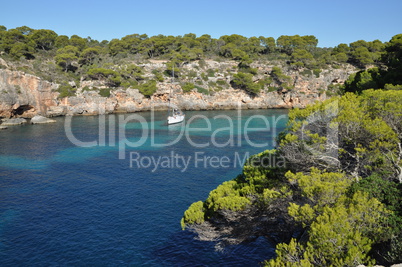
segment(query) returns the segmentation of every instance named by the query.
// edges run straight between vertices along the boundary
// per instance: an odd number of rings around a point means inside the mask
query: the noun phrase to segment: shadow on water
[[[170,237],[167,242],[156,247],[152,252],[152,258],[159,264],[163,266],[259,266],[263,260],[272,258],[275,254],[275,246],[271,244],[264,238],[260,237],[255,240],[237,245],[228,246],[221,250],[217,250],[215,246],[216,242],[199,241],[194,233],[187,231],[174,232]]]

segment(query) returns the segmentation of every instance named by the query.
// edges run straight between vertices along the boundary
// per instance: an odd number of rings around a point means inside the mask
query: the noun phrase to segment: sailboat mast
[[[171,106],[171,101],[172,89],[174,81],[174,65],[172,65],[172,82],[170,88],[169,99],[168,112],[168,116],[170,116]]]

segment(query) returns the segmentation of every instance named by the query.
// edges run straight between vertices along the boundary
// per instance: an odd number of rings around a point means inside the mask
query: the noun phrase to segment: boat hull
[[[167,121],[168,124],[172,124],[179,123],[183,121],[185,117],[185,115],[176,115],[174,116],[168,116]]]

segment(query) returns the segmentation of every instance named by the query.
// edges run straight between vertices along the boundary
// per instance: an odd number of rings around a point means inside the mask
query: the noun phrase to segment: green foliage
[[[205,221],[205,214],[202,201],[199,201],[194,203],[186,210],[182,219],[181,222],[182,229],[186,229],[186,225],[196,224],[200,224]]]
[[[332,84],[328,85],[327,89],[326,94],[328,97],[338,96],[342,94],[342,92],[343,88],[341,84]]]
[[[307,77],[312,75],[312,71],[308,69],[306,69],[301,72],[300,73],[301,75],[306,76],[307,76]]]
[[[268,37],[268,38],[261,36],[259,37],[260,43],[264,48],[265,49],[261,52],[264,54],[267,54],[271,52],[275,51],[276,46],[275,39],[272,37]]]
[[[199,86],[194,86],[197,90],[197,92],[207,95],[209,95],[209,90]],[[217,91],[217,88],[214,88],[214,91]]]
[[[345,194],[348,188],[351,184],[351,179],[344,174],[334,172],[330,173],[326,172],[322,172],[316,168],[312,168],[310,173],[306,175],[300,172],[295,174],[289,171],[285,176],[289,181],[290,184],[297,184],[302,192],[302,196],[307,198],[315,205],[322,207],[333,204],[344,194]]]
[[[356,64],[360,66],[365,66],[374,63],[374,61],[372,57],[372,55],[366,47],[358,47],[351,53],[352,59]]]
[[[286,75],[283,73],[281,68],[277,67],[273,67],[271,73],[270,72],[271,77],[279,83],[281,87],[285,89],[289,89],[289,90],[293,88],[292,79],[291,77]]]
[[[71,36],[59,35],[51,30],[41,29],[37,30],[24,26],[13,29],[2,28],[0,36],[0,49],[12,58],[18,60],[23,57],[27,59],[33,59],[37,56],[39,60],[50,57],[65,71],[84,73],[89,66],[99,62],[128,62],[151,58],[169,59],[174,61],[176,76],[179,76],[179,67],[191,61],[198,60],[201,68],[205,68],[205,61],[200,59],[205,56],[219,61],[223,58],[231,58],[239,61],[239,68],[241,72],[256,75],[258,70],[249,67],[252,61],[261,57],[269,59],[290,60],[286,63],[297,68],[305,67],[310,68],[327,67],[325,65],[349,62],[361,67],[365,67],[371,64],[379,64],[383,63],[388,67],[387,78],[380,87],[386,83],[395,85],[402,84],[400,76],[401,68],[400,35],[394,36],[389,43],[384,44],[378,40],[370,42],[360,40],[349,45],[341,44],[334,48],[317,48],[318,39],[314,36],[288,36],[284,35],[276,38],[260,36],[247,38],[236,34],[220,36],[217,40],[206,34],[199,37],[191,33],[176,37],[160,35],[149,37],[145,34],[131,34],[119,39],[100,42],[89,37],[85,38],[75,35]],[[69,46],[75,47],[78,53],[69,51],[55,51]],[[168,66],[167,75],[171,76],[173,71],[172,67]],[[291,85],[287,84],[284,88],[291,89]],[[154,78],[161,82],[161,77]],[[41,72],[40,68],[34,72]]]
[[[208,77],[206,73],[201,73],[201,77],[204,81],[208,81]]]
[[[276,251],[277,257],[265,263],[268,266],[356,266],[360,264],[375,264],[374,257],[392,263],[400,261],[402,246],[400,242],[402,219],[401,193],[402,175],[402,91],[392,89],[397,86],[389,85],[389,90],[362,90],[360,95],[348,93],[302,109],[294,109],[289,112],[289,122],[286,129],[280,136],[277,150],[264,152],[251,157],[244,165],[242,174],[235,179],[224,183],[211,192],[207,200],[198,204],[198,210],[202,210],[201,217],[209,223],[231,221],[232,233],[243,228],[235,226],[245,221],[233,219],[242,214],[262,214],[277,209],[287,203],[287,215],[292,219],[283,219],[288,223],[293,222],[299,227],[290,243],[278,243]],[[285,81],[286,77],[279,68],[273,68],[271,75],[274,79]],[[283,167],[279,168],[265,163],[270,158],[283,158]],[[371,79],[362,74],[358,84],[362,87]],[[369,74],[382,75],[377,70],[368,70]],[[228,216],[228,212],[242,211],[233,216]],[[251,218],[247,218],[247,222],[256,222]],[[259,227],[263,228],[267,225],[262,223]],[[298,232],[305,233],[298,236]]]
[[[292,110],[289,115],[289,125],[278,141],[277,151],[267,151],[251,157],[244,167],[241,175],[212,191],[207,200],[194,203],[184,215],[181,226],[200,224],[207,220],[212,224],[216,221],[223,223],[230,213],[233,231],[228,236],[235,235],[238,226],[245,222],[236,220],[238,214],[246,214],[247,222],[262,223],[249,229],[267,229],[263,219],[252,219],[259,214],[272,218],[278,217],[287,226],[293,224],[298,227],[292,235],[298,238],[287,244],[279,243],[277,249],[277,258],[266,264],[273,266],[337,266],[365,264],[373,264],[368,251],[383,251],[377,256],[388,262],[400,262],[402,253],[401,237],[402,211],[401,205],[402,159],[401,145],[402,135],[402,97],[401,92],[402,74],[402,35],[398,34],[385,44],[377,40],[370,42],[361,40],[348,44],[341,44],[333,48],[318,48],[315,36],[280,36],[276,41],[271,37],[246,37],[234,34],[215,39],[208,35],[198,37],[192,33],[177,37],[160,35],[149,37],[144,34],[134,34],[109,41],[99,42],[90,38],[59,36],[51,30],[35,30],[25,26],[8,30],[0,25],[0,50],[5,60],[11,60],[16,69],[35,74],[61,84],[59,88],[59,98],[75,95],[75,88],[62,81],[79,81],[81,77],[100,80],[109,87],[98,91],[101,96],[109,97],[114,87],[137,87],[147,98],[155,94],[157,81],[163,82],[163,69],[153,71],[155,81],[148,78],[138,64],[147,63],[147,59],[169,60],[166,65],[166,75],[181,79],[181,83],[195,78],[195,73],[188,73],[184,65],[197,59],[203,81],[196,81],[199,86],[189,83],[183,85],[184,92],[196,88],[199,93],[210,93],[205,87],[208,78],[226,70],[207,69],[206,58],[220,62],[229,59],[237,60],[238,66],[225,71],[233,78],[232,85],[241,88],[254,95],[273,81],[279,84],[278,88],[268,87],[269,91],[293,88],[293,79],[282,72],[290,67],[308,69],[308,75],[320,76],[320,69],[330,65],[334,68],[342,68],[344,63],[351,63],[363,69],[349,78],[344,89],[347,94],[301,110]],[[261,64],[266,60],[279,60],[284,68],[274,67],[267,78],[260,71],[251,67],[256,58]],[[211,91],[217,92],[228,84],[224,81],[209,84]],[[264,163],[273,158],[284,160],[283,168]],[[327,95],[339,93],[337,84],[327,89]],[[274,216],[266,215],[276,209]],[[365,69],[372,64],[377,68]],[[301,239],[298,231],[305,232]],[[382,88],[386,91],[369,89]],[[356,92],[358,96],[349,93]]]
[[[376,173],[355,183],[350,187],[349,192],[350,195],[360,191],[368,193],[369,197],[377,199],[386,206],[386,208],[392,212],[387,217],[387,221],[389,225],[389,229],[384,233],[382,234],[382,238],[387,241],[382,244],[379,248],[382,251],[388,251],[385,254],[385,258],[388,262],[397,263],[402,260],[402,243],[400,242],[402,234],[402,185],[393,181],[389,181],[380,174]]]
[[[180,54],[180,57],[181,61],[186,62],[188,62],[201,59],[203,55],[203,53],[202,49],[198,48],[189,48],[186,46],[182,45],[179,50]]]
[[[211,211],[224,210],[238,211],[243,209],[252,202],[246,197],[242,195],[240,191],[241,185],[236,182],[235,180],[225,182],[216,188],[215,190],[211,191],[205,203],[207,209]]]
[[[30,39],[34,41],[36,44],[37,49],[47,50],[51,50],[54,46],[58,35],[53,31],[51,30],[35,30],[31,36],[30,35]]]
[[[306,67],[311,69],[324,67],[330,64],[349,62],[365,68],[369,64],[385,64],[388,69],[381,71],[382,80],[377,80],[377,76],[372,79],[377,88],[382,88],[387,84],[395,86],[402,83],[400,76],[401,68],[400,35],[394,36],[389,43],[384,44],[378,40],[370,42],[360,40],[349,45],[341,44],[334,48],[317,48],[318,40],[313,36],[281,36],[276,40],[271,37],[260,36],[247,38],[236,34],[222,36],[217,40],[206,34],[198,37],[194,34],[186,34],[178,37],[161,35],[149,37],[145,34],[132,34],[119,39],[101,42],[94,40],[89,37],[85,38],[75,35],[69,37],[62,35],[57,35],[54,31],[42,29],[36,30],[25,26],[14,29],[2,28],[0,36],[0,49],[12,58],[18,60],[23,57],[30,60],[38,57],[38,62],[44,62],[52,59],[66,74],[57,76],[56,80],[63,79],[73,73],[80,75],[85,74],[89,67],[104,67],[111,62],[115,64],[125,63],[150,58],[170,59],[166,72],[168,76],[172,75],[174,69],[176,78],[180,77],[180,66],[194,60],[198,60],[200,68],[206,68],[206,62],[199,59],[206,55],[220,62],[221,57],[234,59],[239,61],[238,69],[232,71],[258,75],[258,70],[250,67],[252,62],[263,55],[270,59],[288,60],[287,64],[297,68]],[[116,86],[120,84],[126,87],[134,84],[131,80],[140,81],[144,79],[139,73],[127,75],[126,70],[118,70],[114,68],[121,76],[121,82],[117,79],[109,86]],[[281,84],[280,88],[289,90],[293,88],[292,81],[274,74],[275,70],[271,75]],[[247,91],[253,94],[257,93],[267,84],[262,81],[257,85],[247,82]],[[360,91],[367,88],[372,82],[366,82],[369,78],[366,73],[356,89],[350,88],[346,91]],[[51,73],[44,73],[42,64],[37,64],[31,72],[44,77],[50,77]],[[206,70],[208,74],[202,74],[202,78],[213,77],[212,70]],[[155,75],[155,79],[163,82],[163,75]],[[249,78],[242,76],[240,80]]]
[[[349,58],[347,54],[345,53],[339,53],[335,55],[335,58],[337,62],[341,63],[345,63],[347,62]]]
[[[156,91],[157,89],[157,85],[156,87],[157,82],[154,80],[150,80],[145,83],[141,85],[140,85],[139,89],[140,93],[147,97],[149,97],[153,95]]]
[[[281,135],[278,152],[286,158],[288,168],[304,171],[299,173],[289,172],[285,175],[293,188],[293,199],[298,200],[289,204],[288,214],[307,231],[308,240],[294,240],[287,244],[278,244],[277,249],[277,258],[266,263],[269,266],[290,266],[297,265],[314,266],[371,264],[369,252],[387,262],[399,262],[402,249],[397,237],[402,236],[401,226],[402,222],[401,190],[402,176],[401,160],[402,120],[402,92],[395,90],[363,90],[360,96],[348,93],[343,96],[314,105],[302,110],[294,109],[289,114],[289,122],[287,131]],[[336,129],[337,142],[331,142],[331,129]],[[333,169],[335,172],[323,172],[318,169]],[[339,161],[329,161],[331,155],[335,156]],[[304,166],[314,166],[318,167],[308,170]],[[334,145],[337,155],[330,151]]]
[[[120,67],[119,73],[124,79],[128,80],[132,80],[139,81],[144,80],[142,68],[134,64],[128,64],[130,65],[125,65]]]
[[[242,196],[232,195],[234,196],[230,195],[228,196],[224,196],[218,199],[214,204],[214,210],[216,211],[217,209],[222,210],[227,210],[236,211],[243,210],[246,206],[250,204],[252,202],[247,198]]]
[[[55,43],[55,47],[57,48],[61,48],[66,46],[69,45],[69,37],[64,35],[60,35],[56,37]]]
[[[213,69],[208,69],[207,72],[207,77],[215,77],[215,70]]]
[[[314,69],[313,72],[317,79],[318,77],[319,79],[320,73],[323,71],[320,69]]]
[[[306,50],[302,49],[296,49],[292,52],[291,57],[291,65],[297,68],[308,66],[313,59],[313,55]]]
[[[119,86],[121,82],[121,78],[120,74],[115,71],[110,69],[100,68],[93,68],[89,70],[88,70],[87,74],[90,78],[98,80],[103,80],[105,81],[107,85],[114,87]]]
[[[291,36],[281,35],[277,40],[277,45],[281,50],[289,55],[290,55],[297,49],[301,49],[306,50],[308,51],[313,49],[317,46],[318,42],[318,40],[313,36],[301,36],[297,35]]]
[[[31,54],[33,50],[33,48],[26,44],[22,43],[18,43],[18,44],[13,45],[9,52],[10,56],[11,56],[15,59],[19,59],[24,56],[24,57],[29,58],[31,57]]]
[[[374,242],[379,241],[381,236],[386,229],[386,224],[383,219],[389,213],[379,201],[373,198],[369,198],[367,194],[361,193],[359,191],[349,198],[344,195],[334,199],[333,203],[327,203],[321,206],[321,211],[317,212],[316,208],[306,203],[302,208],[292,202],[289,207],[289,213],[298,221],[303,221],[303,227],[308,230],[308,240],[302,243],[292,239],[289,244],[282,243],[277,245],[276,250],[277,257],[265,263],[266,266],[356,266],[360,264],[372,264],[375,262],[369,257],[369,253]]]
[[[158,82],[162,82],[164,81],[164,77],[162,73],[161,72],[157,70],[153,70],[152,73],[153,75],[154,73],[155,78]]]
[[[61,84],[57,90],[60,94],[59,94],[58,98],[64,98],[70,96],[75,96],[75,91],[77,90],[68,84]]]
[[[76,67],[73,66],[73,63],[78,60],[79,51],[76,47],[68,45],[64,47],[57,50],[55,58],[56,64],[58,65],[66,72],[70,70],[75,72]]]
[[[402,237],[402,230],[401,232],[391,237],[391,238],[387,245],[383,250],[385,255],[384,254],[384,259],[388,262],[398,264],[402,261],[402,241],[401,243]]]
[[[96,57],[100,55],[101,51],[101,48],[99,47],[91,47],[84,49],[80,55],[80,63],[83,64],[88,65],[92,65]]]
[[[358,66],[363,68],[371,64],[375,63],[381,58],[382,52],[384,49],[384,45],[381,41],[377,40],[371,42],[367,42],[363,40],[359,40],[350,44],[350,50],[348,51],[349,57],[349,61],[354,64]]]
[[[270,86],[269,88],[268,86],[268,92],[274,92],[279,90],[280,88]]]
[[[228,85],[226,81],[224,80],[218,80],[216,81],[217,85],[223,86],[227,86]]]
[[[109,42],[109,53],[113,56],[115,56],[120,53],[124,51],[125,51],[125,45],[123,41],[116,39],[114,39]]]
[[[385,84],[384,89],[385,90],[402,90],[402,85],[395,85],[389,84]]]
[[[402,73],[402,33],[397,35],[393,36],[391,40],[386,44],[385,49],[386,53],[383,54],[381,59],[388,68],[388,71],[385,73],[384,78],[386,81],[386,83],[394,84],[394,85],[398,84],[402,84],[402,78],[400,74]]]
[[[180,68],[178,66],[180,65],[177,60],[172,60],[167,63],[166,64],[166,74],[171,77],[174,76],[175,78],[179,77],[180,73]]]
[[[28,59],[34,58],[33,54],[35,50],[35,42],[28,37],[29,30],[25,31],[17,28],[18,29],[12,29],[5,31],[1,34],[1,49],[8,53],[11,57],[15,59],[19,59],[23,56]]]
[[[296,109],[289,113],[289,125],[286,133],[282,134],[280,142],[280,150],[289,161],[289,166],[297,170],[306,170],[305,166],[314,166],[331,170],[341,170],[357,178],[361,176],[368,176],[375,171],[379,172],[386,171],[390,172],[393,179],[402,180],[399,169],[400,159],[399,153],[400,149],[398,144],[401,137],[401,124],[398,119],[401,113],[400,103],[402,95],[399,91],[366,90],[361,97],[349,93],[340,98],[336,98],[319,103],[302,110]]]
[[[69,43],[70,45],[75,47],[80,51],[84,50],[86,48],[87,44],[87,40],[76,35],[74,35],[70,37]]]
[[[197,77],[198,76],[196,71],[191,70],[187,73],[187,77],[190,79],[193,79]]]
[[[243,89],[252,94],[257,94],[260,92],[261,86],[260,84],[254,82],[253,79],[253,75],[249,73],[238,72],[238,73],[233,75],[233,78],[232,83],[236,86]]]
[[[103,88],[99,90],[99,95],[103,97],[109,97],[111,94],[111,89],[109,88]]]
[[[189,82],[185,83],[185,84],[181,86],[184,93],[185,91],[185,93],[189,92],[195,88],[195,85],[192,83]]]
[[[269,205],[273,200],[289,196],[289,190],[287,186],[274,187],[280,184],[278,180],[283,174],[283,167],[272,166],[272,162],[280,162],[275,150],[268,150],[253,156],[244,164],[243,173],[233,180],[225,182],[217,187],[215,190],[211,191],[208,197],[202,206],[200,202],[196,206],[199,211],[203,206],[203,218],[207,219],[222,211],[236,211],[245,210],[253,203],[253,199],[258,199],[260,204]],[[190,219],[186,214],[183,218],[182,223],[190,225],[194,223],[200,223]],[[191,206],[188,214],[195,213],[190,210],[195,208]],[[257,193],[258,197],[256,198],[249,196],[255,196]]]

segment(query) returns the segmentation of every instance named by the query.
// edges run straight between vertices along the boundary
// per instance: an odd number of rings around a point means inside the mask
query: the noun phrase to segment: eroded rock
[[[7,119],[3,120],[1,126],[8,126],[21,125],[27,123],[27,120],[23,118],[13,118],[11,119]]]
[[[38,115],[37,115],[33,117],[30,122],[32,124],[43,124],[54,123],[57,121],[52,119],[51,119]]]
[[[157,84],[157,90],[153,96],[146,97],[140,93],[138,89],[134,88],[112,90],[109,97],[103,97],[96,91],[83,90],[84,87],[93,88],[106,88],[100,81],[82,81],[78,84],[74,84],[77,88],[77,95],[60,99],[57,91],[58,85],[43,80],[37,77],[18,71],[13,71],[6,69],[0,69],[0,117],[10,118],[15,117],[31,118],[39,114],[48,117],[71,115],[98,115],[121,112],[134,112],[152,110],[166,110],[170,103],[184,110],[245,109],[290,108],[302,108],[317,101],[321,101],[327,98],[325,91],[329,84],[342,84],[350,74],[357,71],[351,66],[346,64],[343,68],[322,70],[318,75],[307,71],[303,74],[302,72],[284,68],[284,73],[292,80],[293,86],[292,90],[281,89],[280,85],[275,80],[268,87],[279,89],[275,91],[269,90],[262,91],[257,95],[251,95],[244,90],[231,87],[230,83],[231,77],[224,74],[226,70],[230,69],[236,71],[237,62],[218,62],[207,59],[206,66],[217,70],[215,77],[209,82],[217,81],[226,82],[226,87],[218,91],[210,90],[206,95],[194,89],[190,92],[184,93],[179,82],[172,83],[169,79]],[[255,76],[256,82],[269,74],[274,66],[260,63],[256,63],[251,67],[259,69],[259,74]],[[207,69],[200,69],[196,62],[182,67],[199,75],[193,79],[203,83],[198,77]],[[152,62],[142,66],[146,72],[163,67],[163,62]]]

